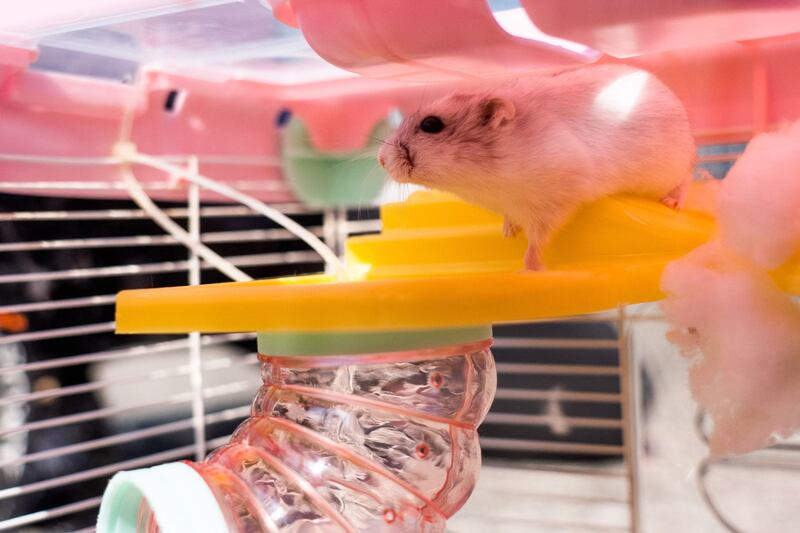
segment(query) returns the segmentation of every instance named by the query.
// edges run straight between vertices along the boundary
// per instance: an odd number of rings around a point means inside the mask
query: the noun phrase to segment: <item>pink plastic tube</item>
[[[227,445],[215,451],[204,462],[163,465],[152,469],[118,474],[109,485],[101,510],[98,531],[189,531],[193,526],[185,514],[205,514],[204,531],[258,532],[311,531],[444,531],[446,520],[461,507],[474,489],[481,461],[477,427],[485,416],[495,392],[497,377],[488,339],[429,349],[370,354],[279,357],[260,355],[263,383],[252,405],[251,417],[241,424]],[[175,490],[164,488],[174,481]]]

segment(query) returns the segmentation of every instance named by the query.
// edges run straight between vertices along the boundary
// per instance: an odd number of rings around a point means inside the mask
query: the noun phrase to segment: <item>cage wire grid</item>
[[[30,329],[5,319],[0,344],[0,420],[0,530],[91,531],[105,481],[117,471],[188,458],[200,460],[211,450],[226,443],[234,426],[249,414],[249,402],[260,384],[252,334],[114,337],[113,295],[122,288],[224,281],[211,267],[153,224],[131,201],[60,199],[64,191],[126,189],[119,182],[49,182],[0,180],[3,270],[0,274],[1,317],[23,317]],[[637,434],[643,402],[642,371],[630,350],[628,330],[636,321],[658,321],[661,317],[620,311],[524,325],[496,326],[493,351],[497,360],[498,388],[494,404],[481,429],[481,443],[487,463],[520,465],[523,472],[609,480],[602,493],[548,493],[544,487],[523,491],[527,499],[615,509],[598,521],[525,517],[524,524],[534,530],[641,531],[639,455],[641,443]],[[198,186],[188,184],[185,203],[160,204],[165,213],[182,224],[196,241],[211,246],[231,263],[256,277],[318,272],[324,268],[319,256],[286,230],[268,222],[245,206],[202,202]],[[275,206],[314,233],[341,256],[346,237],[380,230],[375,208],[311,210],[294,202]],[[716,177],[722,177],[745,144],[701,146],[697,164]],[[178,164],[223,162],[251,166],[275,164],[260,157],[168,156],[163,159]],[[703,483],[713,465],[703,462],[697,476],[707,505],[731,531],[738,531],[715,506],[713,494]],[[28,158],[31,164],[118,164],[109,158]],[[167,179],[142,185],[150,192],[178,186]],[[775,467],[775,460],[747,459],[749,468]]]

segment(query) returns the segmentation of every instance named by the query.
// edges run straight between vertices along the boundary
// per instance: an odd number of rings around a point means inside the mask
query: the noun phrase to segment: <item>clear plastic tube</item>
[[[480,467],[480,452],[477,427],[486,415],[496,388],[495,367],[488,340],[433,349],[360,355],[279,357],[260,354],[263,383],[253,403],[251,417],[241,424],[228,443],[200,463],[185,463],[201,478],[213,498],[227,530],[237,532],[275,531],[281,532],[374,531],[444,532],[446,520],[464,504],[474,487]],[[144,507],[162,525],[161,509],[172,514],[189,491],[186,471],[180,490],[163,493]],[[102,532],[123,531],[109,526],[115,498],[107,493],[97,530]],[[144,522],[137,520],[135,531],[157,531],[151,518]],[[161,473],[159,489],[169,482]],[[141,506],[144,499],[132,503]]]

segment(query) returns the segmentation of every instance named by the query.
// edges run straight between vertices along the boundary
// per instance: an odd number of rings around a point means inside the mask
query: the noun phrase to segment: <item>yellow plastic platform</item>
[[[352,281],[344,282],[322,275],[186,287],[124,291],[117,297],[117,331],[121,333],[156,333],[265,331],[280,332],[341,332],[459,327],[583,314],[610,309],[620,305],[660,300],[659,279],[666,264],[710,239],[714,232],[714,219],[698,207],[709,191],[698,185],[692,189],[688,208],[677,213],[653,201],[629,197],[610,197],[584,208],[553,239],[545,254],[546,272],[523,272],[524,236],[506,240],[501,236],[502,217],[446,195],[427,191],[416,193],[406,201],[382,208],[383,233],[351,239],[347,242],[347,262]],[[789,267],[775,273],[776,280],[786,291],[800,293],[800,269]]]

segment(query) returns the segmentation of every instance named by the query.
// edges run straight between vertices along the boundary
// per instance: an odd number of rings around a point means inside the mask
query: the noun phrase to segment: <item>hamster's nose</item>
[[[385,168],[386,164],[384,155],[382,154],[384,153],[379,153],[378,156],[378,161],[381,166]]]

